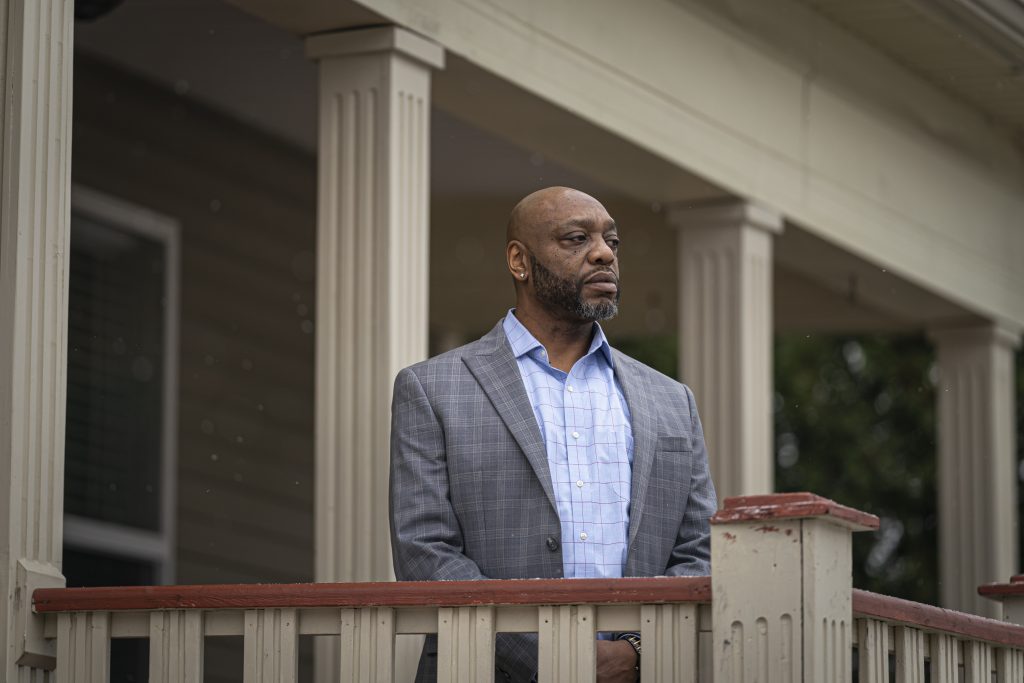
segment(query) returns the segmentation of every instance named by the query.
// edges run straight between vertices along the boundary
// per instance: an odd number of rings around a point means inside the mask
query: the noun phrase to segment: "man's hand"
[[[637,679],[636,673],[637,655],[631,644],[624,640],[612,641],[599,640],[596,644],[596,659],[597,683],[634,683]]]

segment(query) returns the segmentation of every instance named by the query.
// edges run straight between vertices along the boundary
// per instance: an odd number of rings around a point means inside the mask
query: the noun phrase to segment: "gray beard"
[[[561,278],[545,267],[534,257],[531,261],[531,272],[537,297],[540,302],[550,308],[567,312],[585,321],[592,322],[610,319],[618,314],[618,305],[621,295],[621,288],[617,289],[614,300],[603,300],[595,304],[585,302],[582,297],[583,283]]]

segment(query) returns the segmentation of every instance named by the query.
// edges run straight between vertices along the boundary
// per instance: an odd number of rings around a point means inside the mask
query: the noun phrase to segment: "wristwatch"
[[[637,678],[639,681],[641,655],[642,651],[641,638],[639,634],[631,632],[620,633],[616,638],[618,640],[625,640],[632,646],[636,653],[637,657],[637,662],[635,666],[635,669],[637,673]]]

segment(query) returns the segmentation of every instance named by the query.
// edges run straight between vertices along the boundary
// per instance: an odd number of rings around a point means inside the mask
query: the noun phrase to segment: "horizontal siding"
[[[198,511],[206,509],[212,514],[220,515],[234,511],[229,507],[232,497],[237,508],[274,506],[276,512],[273,517],[255,516],[261,526],[270,529],[275,527],[284,519],[290,519],[299,513],[306,514],[312,492],[311,479],[291,472],[282,473],[281,465],[265,458],[262,462],[251,454],[239,455],[216,448],[205,459],[195,458],[181,464],[179,468],[180,482],[194,486],[194,493],[210,492],[224,511],[216,512],[214,504],[200,505],[199,500],[190,500],[184,508]],[[312,526],[309,520],[296,520],[293,526],[295,535],[302,537],[309,535]],[[258,504],[253,503],[253,496],[259,496]],[[188,445],[199,452],[203,448]],[[230,518],[237,518],[235,514],[226,514]],[[229,492],[233,494],[220,501]]]
[[[315,309],[314,279],[316,170],[314,158],[183,98],[112,69],[84,55],[76,55],[72,174],[74,182],[176,218],[182,225],[181,315],[180,326],[177,581],[184,583],[278,581],[309,581],[313,575],[313,453],[314,337],[310,327]]]

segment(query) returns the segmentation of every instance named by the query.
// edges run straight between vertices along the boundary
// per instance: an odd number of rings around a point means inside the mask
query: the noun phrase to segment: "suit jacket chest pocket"
[[[667,500],[664,502],[675,501],[684,507],[689,493],[692,470],[692,455],[691,438],[683,436],[662,436],[657,438],[651,482]],[[669,505],[671,509],[676,505]]]

